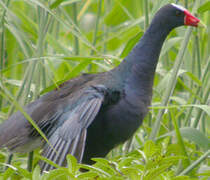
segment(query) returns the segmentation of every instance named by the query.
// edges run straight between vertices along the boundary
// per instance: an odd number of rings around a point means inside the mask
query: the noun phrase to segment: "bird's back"
[[[55,117],[60,115],[65,111],[68,109],[72,109],[75,104],[74,99],[76,100],[78,96],[80,96],[81,92],[85,87],[90,86],[95,83],[92,82],[96,76],[95,74],[83,74],[83,75],[65,82],[57,88],[24,107],[24,109],[31,117],[40,128],[42,126],[41,130],[45,133],[51,128],[50,133],[52,133],[62,122],[56,121],[60,119]],[[5,122],[0,125],[0,147],[5,146],[9,148],[10,150],[14,151],[23,152],[32,150],[43,143],[40,142],[40,136],[19,110],[11,116]],[[50,134],[46,134],[48,138]],[[37,140],[37,144],[33,142]],[[44,122],[47,125],[43,126]],[[29,146],[24,146],[28,144],[29,142]]]

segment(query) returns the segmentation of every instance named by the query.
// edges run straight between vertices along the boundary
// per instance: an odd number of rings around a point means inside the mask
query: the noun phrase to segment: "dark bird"
[[[151,102],[153,81],[156,67],[163,43],[170,31],[177,27],[184,25],[193,26],[199,26],[200,20],[193,16],[186,9],[174,4],[168,4],[161,8],[154,17],[149,27],[138,43],[120,65],[110,71],[96,74],[85,74],[66,82],[58,89],[53,90],[25,107],[25,111],[29,114],[46,136],[52,146],[49,146],[23,115],[20,111],[16,112],[6,121],[0,127],[0,147],[5,147],[14,152],[29,152],[42,145],[43,149],[42,155],[62,166],[66,166],[66,155],[70,153],[76,157],[79,162],[91,164],[91,157],[105,157],[109,151],[119,144],[124,142],[130,138],[139,127],[148,111],[148,107]],[[42,161],[41,166],[42,170],[49,170],[54,167]]]

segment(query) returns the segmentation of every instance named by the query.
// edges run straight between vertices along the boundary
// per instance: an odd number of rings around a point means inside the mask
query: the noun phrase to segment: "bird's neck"
[[[142,37],[139,42],[130,53],[116,69],[121,78],[129,80],[129,83],[131,83],[136,86],[144,86],[144,88],[152,88],[153,81],[154,75],[159,57],[162,46],[164,41],[169,33],[171,29],[169,28],[165,28],[161,26],[161,23],[156,22],[156,23],[153,21],[148,29]]]

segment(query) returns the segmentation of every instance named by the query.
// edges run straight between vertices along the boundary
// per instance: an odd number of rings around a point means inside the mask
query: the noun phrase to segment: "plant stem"
[[[197,128],[198,125],[201,118],[200,119],[202,112],[202,111],[200,108],[198,111],[194,122],[193,125],[194,128]],[[207,89],[207,90],[203,96],[203,100],[202,104],[207,104],[208,97],[209,97],[210,88],[210,84],[209,82]]]
[[[177,76],[179,70],[183,61],[183,57],[187,46],[189,41],[190,36],[192,31],[192,27],[188,27],[188,28],[185,34],[184,39],[182,43],[176,59],[174,66],[169,83],[168,87],[165,92],[163,98],[161,105],[162,106],[167,106],[169,99],[172,94],[176,84]],[[150,139],[155,140],[155,138],[157,135],[159,131],[162,117],[165,111],[165,109],[160,109],[158,114],[157,119],[155,122],[154,126],[152,127],[152,131],[150,135]],[[196,8],[198,5],[198,1],[195,1],[193,9],[193,12],[195,12]]]
[[[185,8],[188,9],[188,0],[185,0]]]
[[[8,158],[7,159],[6,164],[11,164],[13,156],[13,154],[9,154]],[[6,165],[4,170],[6,171],[8,169],[8,165],[7,167]]]
[[[191,170],[192,172],[192,168],[193,169],[199,164],[205,160],[210,154],[210,150],[209,150],[204,154],[203,154],[200,158],[195,161],[189,166],[178,175],[181,176],[182,176],[190,172]]]
[[[201,65],[200,61],[201,63],[200,52],[199,46],[200,48],[199,43],[198,31],[196,28],[196,34],[195,38],[196,42],[195,41],[197,56],[197,68],[198,76],[199,80],[201,76]]]
[[[37,13],[39,17],[39,28],[38,35],[37,46],[36,44],[37,50],[35,56],[39,58],[39,57],[43,56],[44,48],[45,50],[44,44],[45,38],[48,31],[49,26],[51,21],[49,21],[48,17],[48,13],[44,10],[39,7],[37,9]],[[33,97],[36,98],[38,97],[41,87],[41,85],[45,85],[47,83],[43,81],[46,78],[40,77],[45,75],[44,66],[44,61],[43,63],[38,61],[39,62],[32,62],[32,71],[31,71],[28,85],[29,87],[28,89],[26,89],[28,95],[30,93],[30,87],[34,78],[35,84],[35,91]],[[31,152],[29,153],[28,162],[28,170],[30,171],[32,170],[33,156],[33,152]],[[36,73],[34,76],[34,72],[36,71]]]
[[[27,168],[29,172],[32,172],[33,158],[33,153],[34,155],[33,151],[29,153],[28,161]]]
[[[187,30],[187,32],[185,34],[183,42],[181,45],[180,50],[178,53],[174,66],[169,83],[169,85],[164,94],[162,104],[161,102],[161,106],[167,106],[169,99],[169,98],[173,92],[176,83],[177,77],[177,75],[182,63],[182,61],[187,45],[189,41],[190,36],[192,31],[192,29],[190,26]],[[165,111],[165,109],[161,109],[158,114],[157,119],[155,122],[154,127],[153,125],[152,131],[150,135],[150,139],[154,140],[156,136],[157,135],[160,128],[161,119]]]
[[[94,34],[93,41],[92,45],[95,46],[96,44],[98,29],[100,17],[101,12],[102,0],[99,0],[98,9],[97,13],[97,17],[96,21]],[[94,50],[92,49],[90,54],[93,55],[94,54]]]
[[[190,163],[190,159],[187,153],[187,150],[186,150],[184,142],[180,132],[179,127],[176,120],[177,118],[176,119],[175,115],[173,115],[171,116],[173,125],[176,133],[176,136],[178,143],[180,147],[181,152],[183,156],[188,157],[186,158],[188,159],[179,161],[179,163],[177,169],[177,173],[179,173],[183,166],[183,162],[186,162],[187,167]]]
[[[73,17],[75,25],[78,26],[77,17],[77,3],[73,3]],[[79,41],[77,36],[74,36],[75,48],[75,55],[79,55]],[[76,29],[75,30],[76,32]]]
[[[208,75],[207,77],[209,71],[210,65],[210,55],[207,61],[207,65],[205,65],[205,68],[201,77],[202,83],[203,85],[205,81],[208,77]],[[189,127],[191,123],[190,118],[190,117],[192,113],[193,107],[191,107],[188,112],[186,116],[185,123],[186,127],[188,125]],[[195,94],[199,94],[201,90],[202,87],[199,86],[197,89]],[[195,96],[191,104],[195,104],[196,102],[196,98]]]
[[[6,12],[7,12],[5,8],[4,10],[1,18],[1,22],[0,24],[2,28],[1,35],[0,43],[1,41],[0,50],[0,70],[4,69],[2,68],[4,68],[5,60],[5,25],[4,27]],[[0,95],[0,109],[1,109],[3,101],[2,97]],[[1,80],[3,85],[3,83],[2,79],[3,75],[2,71],[1,71],[0,72],[0,82]],[[10,2],[10,0],[7,0],[6,7],[8,7]]]
[[[145,13],[145,17],[144,30],[146,31],[147,28],[149,24],[149,19],[148,6],[148,0],[144,0],[144,5]]]

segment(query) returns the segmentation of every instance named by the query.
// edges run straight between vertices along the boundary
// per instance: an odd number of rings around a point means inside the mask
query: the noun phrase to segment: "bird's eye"
[[[176,12],[176,16],[181,16],[182,12],[177,10]]]

